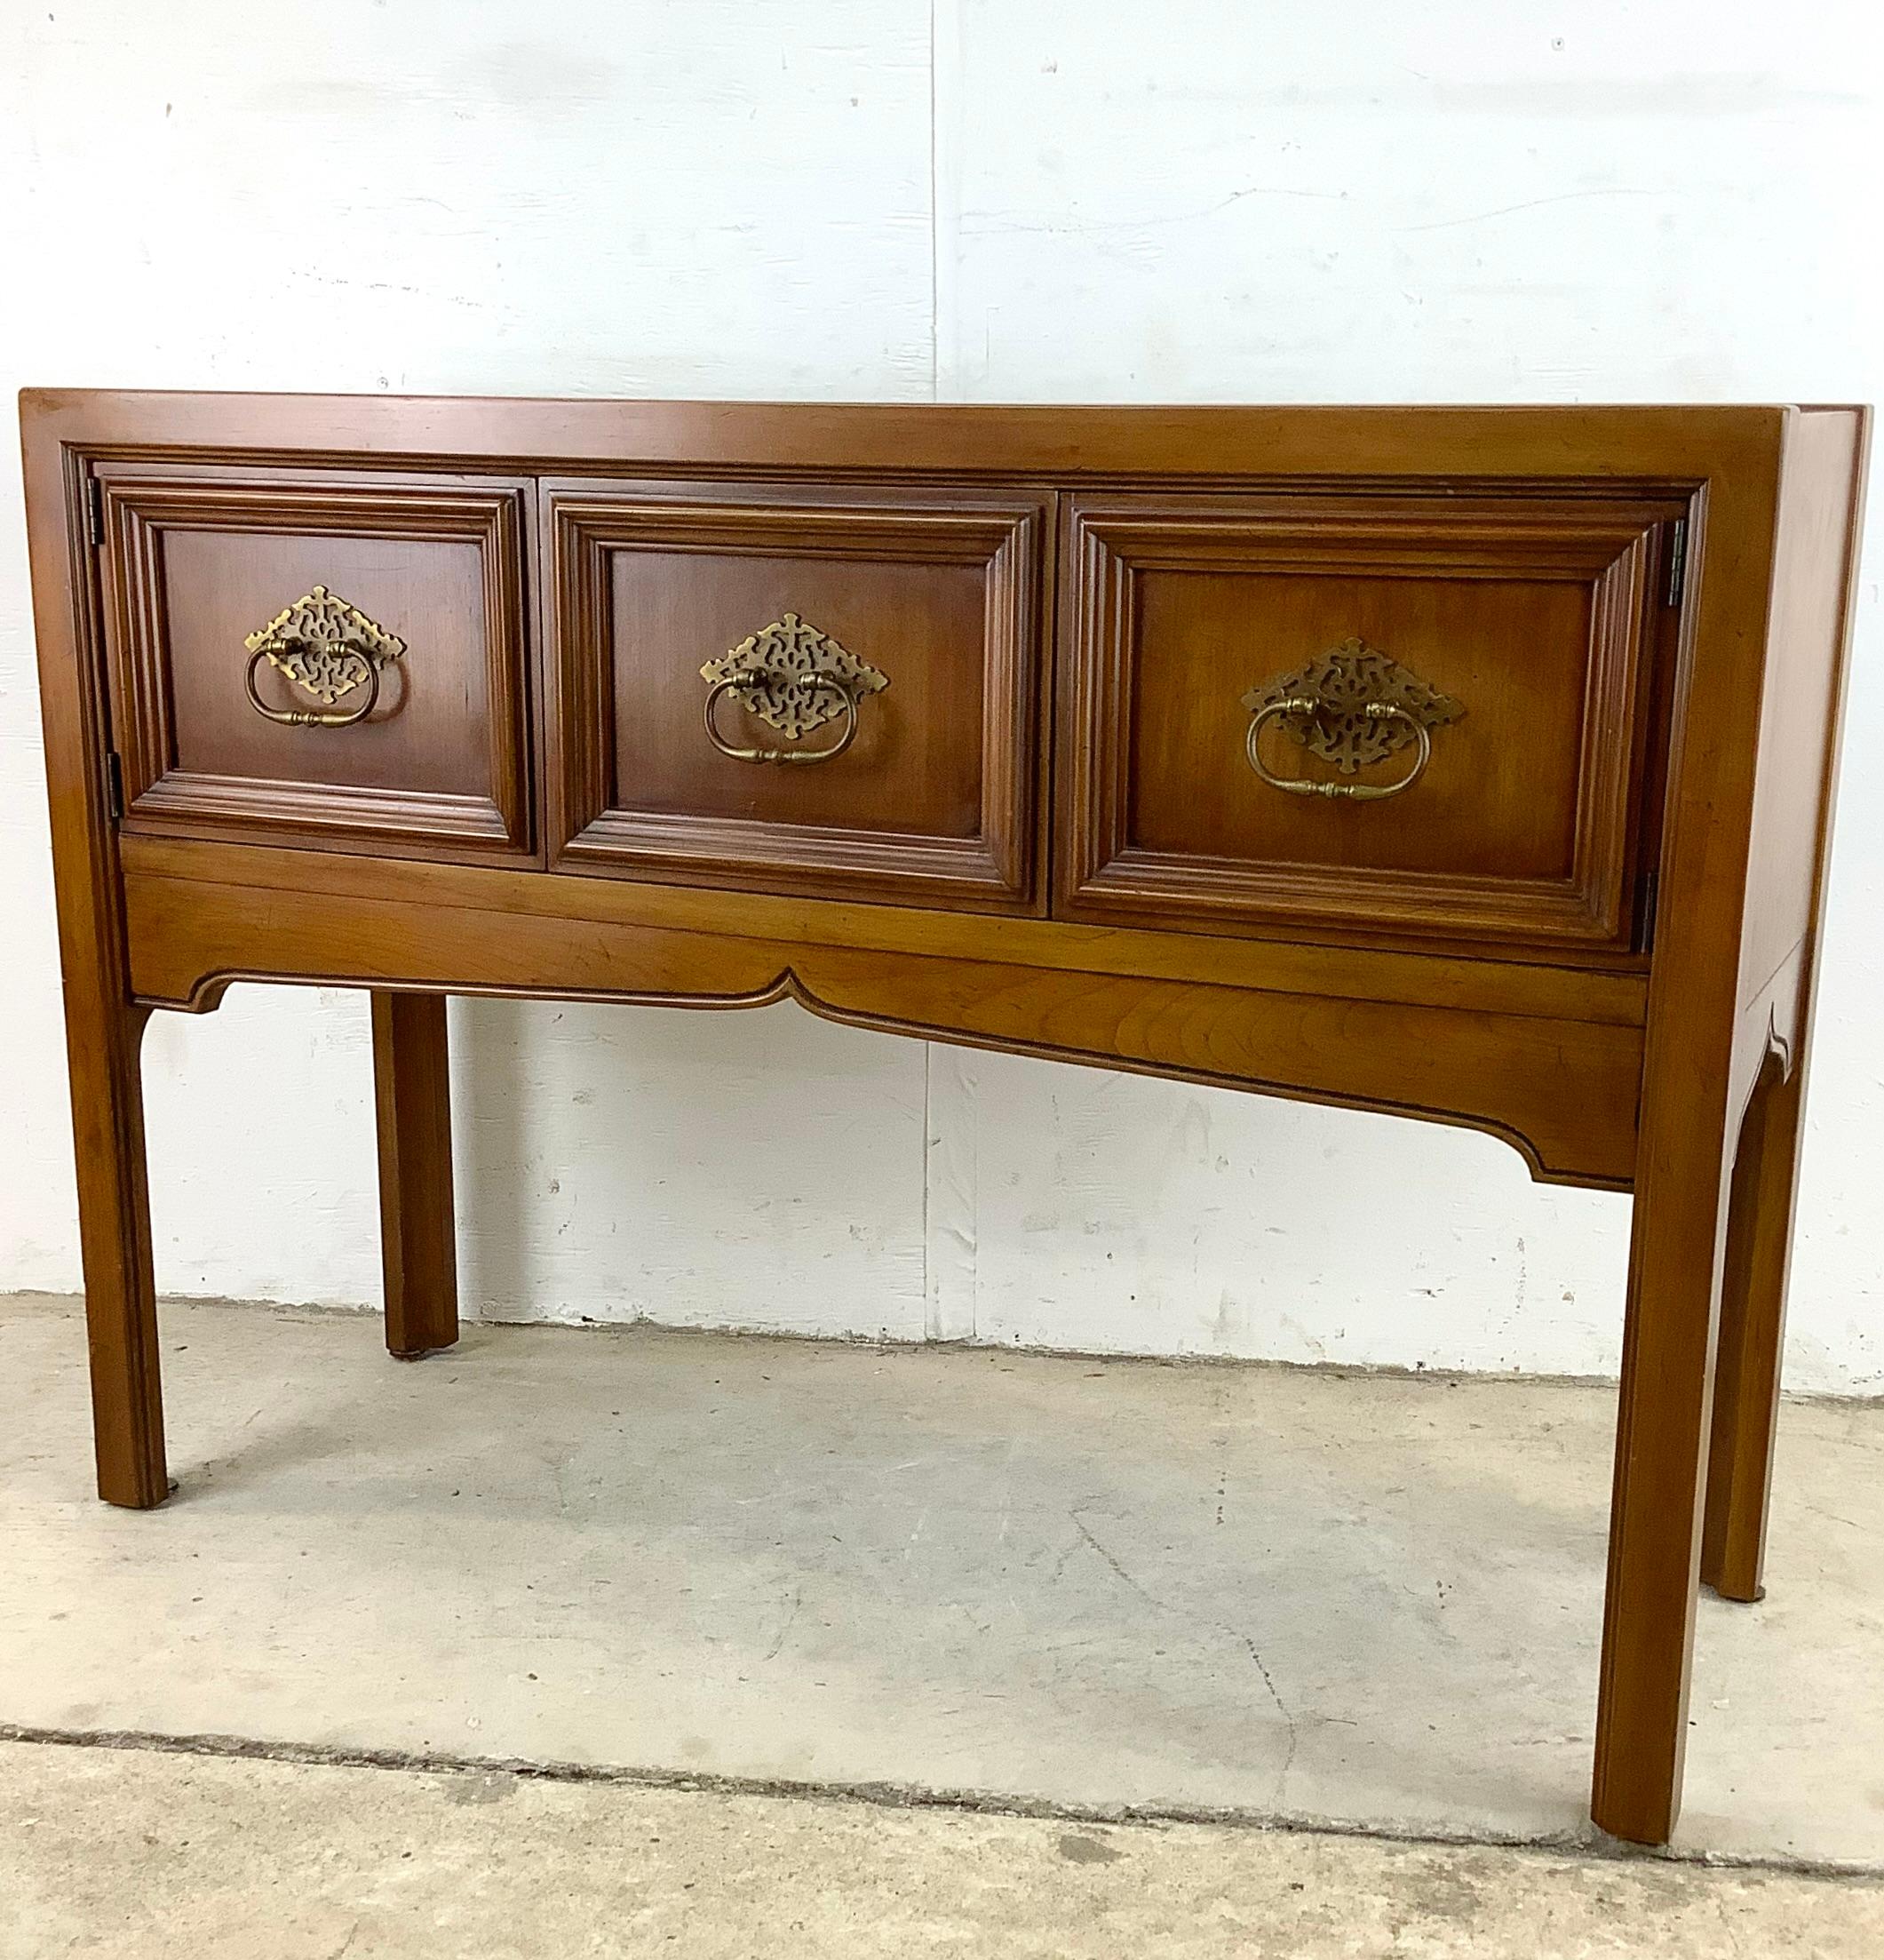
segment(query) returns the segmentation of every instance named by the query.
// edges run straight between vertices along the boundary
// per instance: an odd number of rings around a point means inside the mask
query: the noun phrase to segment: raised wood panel
[[[1538,486],[1509,497],[1076,498],[1068,516],[1061,611],[1068,644],[1061,669],[1059,913],[1235,932],[1322,926],[1507,946],[1546,944],[1626,954],[1634,931],[1634,882],[1655,666],[1661,633],[1665,527],[1686,508],[1680,499],[1569,498]],[[1404,793],[1371,802],[1287,793],[1262,781],[1247,761],[1248,691],[1298,672],[1323,651],[1357,638],[1461,705],[1462,717],[1433,731],[1431,762]],[[1404,754],[1343,777],[1272,729],[1264,737],[1270,770],[1292,779],[1385,785],[1409,774]]]
[[[737,493],[721,485],[620,483],[545,489],[556,700],[552,729],[556,864],[783,890],[1014,911],[1033,903],[1040,659],[1040,561],[1048,507],[1043,497],[994,493],[900,493],[890,502],[807,487]],[[718,752],[702,724],[708,689],[701,667],[791,613],[888,677],[888,685],[858,702],[856,737],[841,755],[805,765],[753,764]],[[833,741],[832,728],[791,744],[728,701],[717,717],[726,740],[743,747],[816,749]]]
[[[311,473],[219,472],[108,464],[99,468],[107,646],[129,832],[262,837],[303,844],[364,840],[441,855],[525,854],[533,849],[529,730],[529,657],[522,569],[527,487],[519,481],[364,480]],[[403,654],[386,664],[378,702],[368,718],[348,727],[282,726],[257,714],[245,691],[246,638],[318,585],[349,602],[406,643]],[[282,707],[311,707],[269,674]]]
[[[328,893],[308,894],[289,907],[264,890],[158,878],[128,880],[134,992],[155,1002],[205,1007],[231,978],[306,977],[343,984],[584,996],[670,1004],[754,1005],[789,995],[827,1017],[864,1025],[1318,1101],[1429,1117],[1488,1130],[1514,1145],[1540,1179],[1621,1188],[1630,1175],[1642,1040],[1639,1029],[1004,964],[506,912],[457,912],[447,938],[431,904]]]

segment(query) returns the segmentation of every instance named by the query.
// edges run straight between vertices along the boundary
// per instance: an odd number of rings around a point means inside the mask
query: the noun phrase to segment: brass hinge
[[[1645,952],[1652,950],[1655,936],[1658,905],[1659,871],[1649,871],[1642,880],[1639,934],[1640,950]]]
[[[123,764],[117,751],[107,751],[105,761],[107,808],[109,818],[114,822],[121,819],[124,812]]]
[[[102,484],[96,477],[87,479],[87,530],[89,544],[95,548],[104,542],[104,503]]]
[[[1680,608],[1684,594],[1689,523],[1685,517],[1675,521],[1671,528],[1668,568],[1665,602],[1670,608]]]

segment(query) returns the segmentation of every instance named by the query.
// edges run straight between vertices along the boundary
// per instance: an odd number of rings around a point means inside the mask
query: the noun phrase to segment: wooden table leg
[[[98,1488],[104,1501],[128,1508],[153,1509],[168,1495],[139,1049],[148,1010],[101,999],[102,989],[68,986],[67,1000],[69,1069]]]
[[[1716,1314],[1728,1197],[1727,1143],[1720,1129],[1699,1114],[1689,1127],[1656,1123],[1645,1110],[1645,1134],[1660,1128],[1659,1148],[1644,1151],[1636,1183],[1619,1403],[1592,1805],[1594,1821],[1618,1837],[1646,1844],[1666,1843],[1679,1814],[1710,1426]]]
[[[1763,1068],[1742,1127],[1731,1188],[1701,1569],[1702,1580],[1726,1598],[1752,1602],[1763,1595],[1762,1573],[1774,1441],[1779,1397],[1785,1311],[1801,1132],[1801,1069],[1787,1076],[1776,1055]]]
[[[446,1010],[442,995],[373,992],[371,1004],[387,1347],[394,1356],[410,1359],[453,1344],[458,1338]]]

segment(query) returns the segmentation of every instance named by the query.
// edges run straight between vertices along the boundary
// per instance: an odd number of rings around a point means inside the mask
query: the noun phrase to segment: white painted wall
[[[0,10],[0,381],[99,385],[854,398],[1539,401],[1872,398],[1884,393],[1875,209],[1884,66],[1872,4],[1753,0],[1504,0],[1257,8],[1231,0],[8,0]],[[1608,1372],[1616,1353],[1627,1201],[1535,1187],[1504,1145],[1465,1133],[954,1050],[826,1026],[791,1007],[722,1016],[480,1002],[455,1005],[462,1255],[468,1303],[490,1317],[595,1318],[1423,1366]],[[238,988],[214,1017],[157,1017],[146,1046],[159,1283],[172,1292],[371,1304],[378,1295],[364,997]],[[1865,583],[1791,1337],[1791,1381],[1823,1391],[1884,1390],[1884,1257],[1874,1226],[1884,1132],[1873,978],[1884,952],[1884,713],[1874,544]],[[76,1287],[78,1271],[21,522],[11,448],[0,464],[0,1287]]]

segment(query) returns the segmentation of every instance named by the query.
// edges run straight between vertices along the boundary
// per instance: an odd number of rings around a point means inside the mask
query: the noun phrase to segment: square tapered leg
[[[386,1343],[393,1355],[411,1359],[455,1343],[458,1332],[446,1012],[443,996],[374,992],[371,1008],[381,1206]]]

